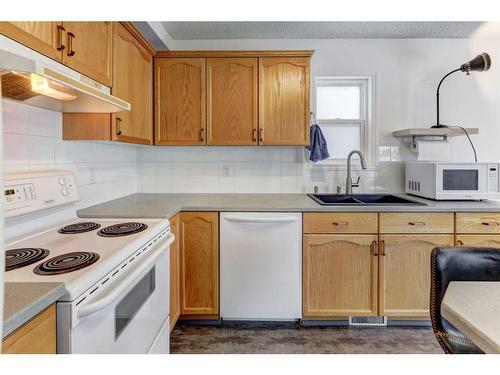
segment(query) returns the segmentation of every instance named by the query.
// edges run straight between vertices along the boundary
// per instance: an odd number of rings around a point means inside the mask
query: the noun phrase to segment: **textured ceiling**
[[[463,38],[469,38],[479,27],[484,22],[161,22],[173,40],[211,39],[325,39],[348,38]]]

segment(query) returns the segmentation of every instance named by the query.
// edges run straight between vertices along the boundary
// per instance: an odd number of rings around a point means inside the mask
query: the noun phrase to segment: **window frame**
[[[361,150],[365,156],[369,169],[373,169],[375,160],[375,129],[373,109],[374,95],[374,76],[315,76],[313,93],[314,101],[314,112],[319,126],[325,125],[346,124],[360,124],[360,138]],[[360,119],[320,119],[318,115],[317,87],[322,87],[341,86],[359,86],[361,94],[360,97]],[[336,159],[327,159],[314,164],[337,169],[346,169],[346,158],[338,158]]]

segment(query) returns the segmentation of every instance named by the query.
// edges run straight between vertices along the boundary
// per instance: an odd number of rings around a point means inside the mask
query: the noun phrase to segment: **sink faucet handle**
[[[354,187],[359,187],[360,177],[359,175],[357,179],[352,185]]]

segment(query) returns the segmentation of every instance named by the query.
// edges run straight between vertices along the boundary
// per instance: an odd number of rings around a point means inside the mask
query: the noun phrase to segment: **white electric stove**
[[[74,220],[6,244],[5,249],[6,269],[5,282],[63,282],[67,293],[57,302],[57,353],[169,353],[169,246],[174,240],[167,219],[77,219],[76,215]],[[49,208],[70,203],[79,199],[71,172],[56,172],[7,176],[5,191],[6,216],[10,218],[33,213],[50,212]]]

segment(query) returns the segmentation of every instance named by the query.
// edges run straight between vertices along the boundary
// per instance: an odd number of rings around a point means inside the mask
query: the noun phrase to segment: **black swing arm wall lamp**
[[[432,126],[432,128],[444,128],[449,127],[440,123],[440,112],[439,91],[442,84],[445,79],[450,75],[456,72],[460,71],[465,72],[468,76],[471,71],[476,71],[481,72],[490,70],[491,64],[491,58],[487,53],[483,53],[468,62],[461,65],[460,68],[453,70],[444,76],[439,83],[436,91],[437,117],[436,125]]]

